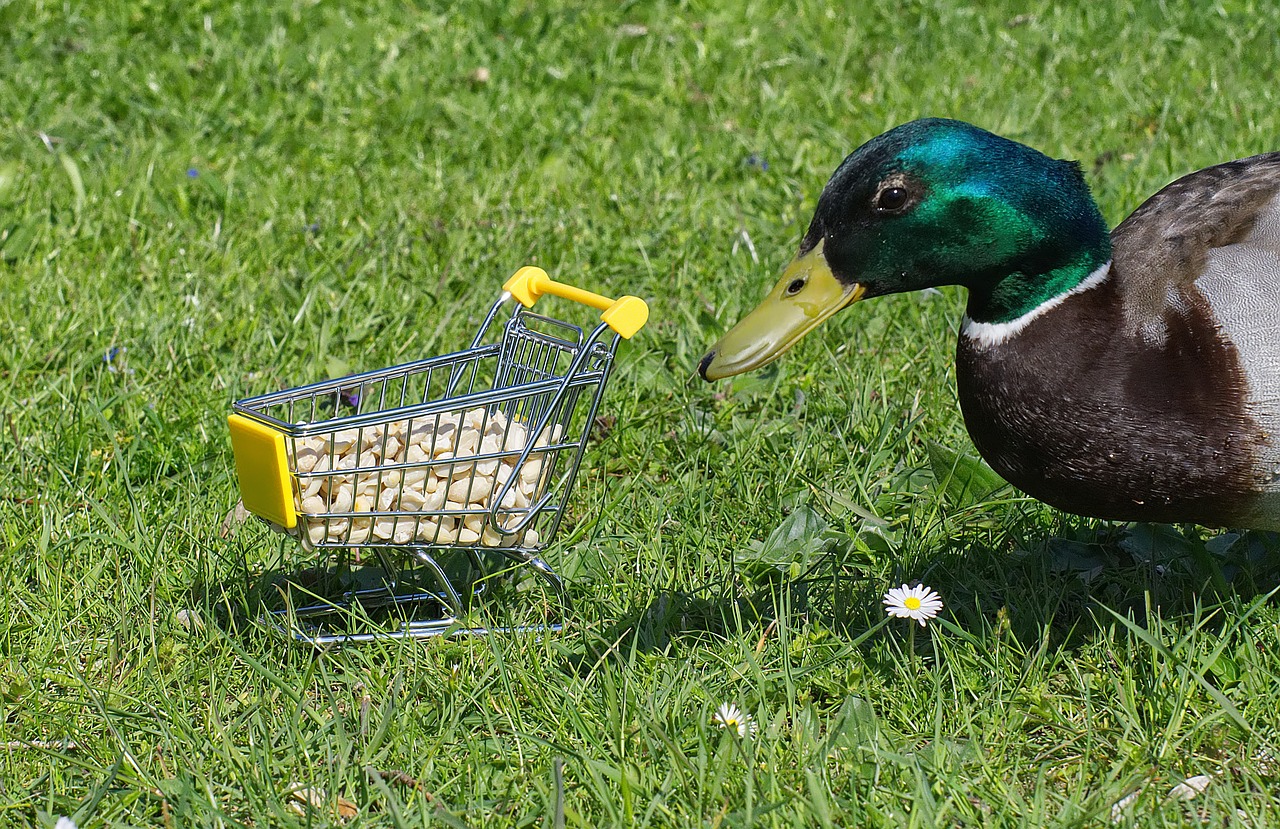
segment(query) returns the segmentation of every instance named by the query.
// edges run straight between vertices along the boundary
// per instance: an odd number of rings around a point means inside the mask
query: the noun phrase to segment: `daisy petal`
[[[935,618],[943,606],[940,595],[931,588],[921,584],[913,587],[904,584],[899,588],[891,588],[882,599],[887,614],[897,618],[906,618],[916,620],[923,626],[930,619]]]

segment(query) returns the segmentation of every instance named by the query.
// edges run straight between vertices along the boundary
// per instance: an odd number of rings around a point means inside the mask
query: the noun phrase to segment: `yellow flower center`
[[[908,596],[903,603],[905,608],[912,611],[920,609],[922,603],[921,602],[920,598],[913,596]]]

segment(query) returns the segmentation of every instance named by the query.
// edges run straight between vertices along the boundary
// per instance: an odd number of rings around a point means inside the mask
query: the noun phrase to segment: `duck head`
[[[868,141],[845,159],[827,183],[797,254],[762,303],[727,332],[700,361],[699,373],[710,381],[766,366],[833,314],[860,299],[950,284],[966,285],[970,290],[968,315],[979,322],[1004,322],[1017,317],[1076,284],[1110,257],[1108,229],[1075,163],[1055,160],[1033,149],[959,121],[924,119],[907,123]]]

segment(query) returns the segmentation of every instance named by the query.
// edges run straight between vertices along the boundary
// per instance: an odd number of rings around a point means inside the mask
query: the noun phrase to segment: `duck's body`
[[[1024,491],[1068,512],[1115,520],[1137,520],[1280,529],[1280,458],[1260,421],[1276,420],[1277,408],[1258,409],[1237,349],[1219,335],[1208,318],[1212,311],[1202,298],[1189,299],[1185,312],[1171,316],[1168,332],[1153,342],[1126,330],[1115,279],[1109,279],[1047,311],[1043,325],[1030,326],[1010,340],[993,345],[962,333],[957,349],[957,383],[962,410],[973,442],[996,471]]]
[[[701,369],[710,380],[769,362],[833,312],[861,297],[944,284],[965,284],[972,291],[957,350],[958,397],[974,443],[993,468],[1022,490],[1063,510],[1106,519],[1194,522],[1208,525],[1280,530],[1280,152],[1227,163],[1186,176],[1151,198],[1109,236],[1076,168],[959,122],[931,120],[906,125],[872,141],[851,155],[831,179],[797,258],[768,299],[704,358]]]

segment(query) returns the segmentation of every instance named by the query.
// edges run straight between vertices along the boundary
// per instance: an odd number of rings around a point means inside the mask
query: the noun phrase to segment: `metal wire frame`
[[[467,350],[236,401],[234,409],[282,431],[298,504],[312,505],[298,516],[303,546],[337,553],[358,548],[373,551],[388,574],[401,572],[407,560],[427,573],[434,589],[404,591],[395,576],[383,590],[351,591],[340,597],[314,597],[314,602],[273,612],[276,626],[292,629],[298,640],[319,645],[400,636],[424,637],[456,632],[487,633],[493,630],[457,627],[475,588],[455,584],[443,561],[463,554],[482,579],[493,572],[484,555],[490,549],[530,569],[567,610],[565,584],[540,553],[556,537],[621,339],[602,322],[587,334],[577,326],[515,306],[496,342],[484,342],[509,294],[503,294],[491,307]],[[327,633],[308,619],[322,619],[337,609],[386,605],[438,605],[440,618],[410,623],[394,633]],[[406,480],[430,473],[466,490],[462,508],[406,509]],[[436,444],[451,422],[458,432],[463,418],[478,414],[477,433],[495,438],[494,448],[445,457]],[[385,437],[394,428],[431,436],[422,458],[396,460]],[[359,510],[339,494],[344,486],[362,483],[390,496],[384,508]],[[483,466],[504,464],[517,471],[477,502],[472,500]],[[459,543],[444,527],[481,520],[486,543]],[[538,485],[521,507],[512,496],[530,463],[535,465]],[[377,538],[365,523],[391,521],[390,538]],[[355,447],[355,466],[338,467],[342,447]],[[307,494],[323,494],[319,509]],[[319,525],[326,531],[319,538],[309,535]],[[329,459],[323,469],[310,455]]]

